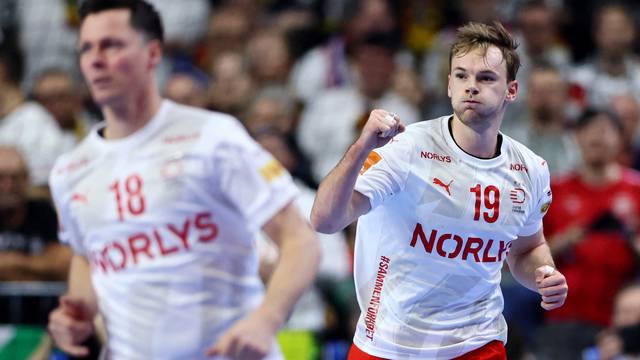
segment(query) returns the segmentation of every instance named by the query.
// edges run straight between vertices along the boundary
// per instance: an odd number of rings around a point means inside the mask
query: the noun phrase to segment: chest
[[[496,224],[518,227],[524,224],[533,206],[537,201],[535,191],[529,176],[527,167],[523,164],[508,162],[501,166],[489,169],[482,169],[456,160],[445,154],[423,151],[407,182],[407,190],[414,202],[416,213],[420,217],[438,217],[445,221],[462,221],[461,225],[468,224],[472,227],[495,228]]]
[[[151,147],[131,154],[115,153],[104,154],[90,163],[87,168],[72,186],[69,196],[70,210],[82,229],[96,229],[104,226],[126,224],[135,224],[160,221],[174,217],[189,206],[193,207],[207,200],[197,194],[199,189],[205,189],[207,185],[205,176],[207,165],[204,158],[193,153],[187,148],[174,148],[164,149],[157,147]]]

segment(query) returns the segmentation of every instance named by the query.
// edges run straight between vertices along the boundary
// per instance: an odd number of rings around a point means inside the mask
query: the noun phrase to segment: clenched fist
[[[535,272],[536,284],[539,294],[542,295],[541,307],[546,310],[550,310],[561,307],[564,303],[566,299],[568,291],[568,286],[564,275],[549,265],[545,265],[536,269]]]
[[[358,140],[367,150],[372,150],[383,146],[389,142],[393,137],[405,130],[405,126],[395,114],[383,110],[377,109],[372,111],[362,131]]]

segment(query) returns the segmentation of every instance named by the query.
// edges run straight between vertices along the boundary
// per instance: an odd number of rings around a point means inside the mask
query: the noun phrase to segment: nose
[[[95,69],[96,68],[102,68],[105,66],[104,57],[102,53],[99,49],[92,49],[86,51],[82,56],[81,61],[89,68]]]
[[[479,93],[479,90],[476,85],[475,81],[471,80],[468,83],[465,91],[467,94],[476,95]]]

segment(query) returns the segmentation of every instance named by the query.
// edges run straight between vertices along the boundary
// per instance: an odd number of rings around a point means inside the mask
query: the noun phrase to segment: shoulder
[[[173,133],[180,134],[185,134],[182,136],[188,136],[190,130],[195,136],[202,137],[209,143],[216,142],[231,138],[235,135],[247,133],[245,129],[239,120],[233,116],[228,114],[179,104],[168,101],[169,105],[166,115],[169,125],[165,128],[168,138],[164,141],[171,142],[172,138],[169,136]],[[178,141],[183,139],[174,139]]]
[[[167,116],[171,121],[180,125],[188,125],[201,123],[204,125],[208,125],[212,123],[216,124],[218,126],[225,126],[237,124],[239,125],[239,121],[231,115],[220,112],[179,104],[166,100],[168,104]]]
[[[501,133],[506,146],[502,149],[506,148],[507,154],[507,159],[510,163],[509,166],[515,168],[516,170],[523,169],[532,178],[538,178],[547,183],[549,182],[549,170],[547,161],[523,144],[507,135]]]
[[[416,140],[422,139],[422,141],[432,139],[434,140],[443,139],[443,128],[446,128],[447,124],[447,120],[450,116],[442,116],[442,117],[420,121],[407,125],[404,133]]]
[[[70,151],[62,154],[56,160],[49,176],[49,184],[52,189],[58,187],[71,180],[79,172],[88,167],[92,160],[95,159],[98,151],[95,145],[98,130],[104,126],[102,122],[93,127],[87,136],[74,148]]]

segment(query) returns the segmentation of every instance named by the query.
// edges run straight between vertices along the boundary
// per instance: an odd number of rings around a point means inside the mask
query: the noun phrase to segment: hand
[[[219,339],[217,343],[206,351],[206,356],[225,356],[234,359],[263,359],[270,351],[276,334],[280,326],[269,317],[263,314],[258,310],[247,317],[238,321]]]
[[[79,357],[89,355],[89,351],[88,347],[80,345],[94,332],[92,317],[88,308],[81,300],[67,295],[60,297],[60,305],[50,313],[49,319],[48,330],[51,336],[58,347],[65,352],[73,356]]]
[[[395,114],[382,110],[377,109],[372,111],[362,131],[358,140],[362,143],[367,150],[372,150],[383,146],[389,142],[393,137],[405,130],[405,126]]]
[[[567,298],[568,288],[564,275],[549,265],[545,265],[535,269],[535,276],[538,293],[542,295],[541,307],[546,310],[550,310],[558,308],[562,306]]]

